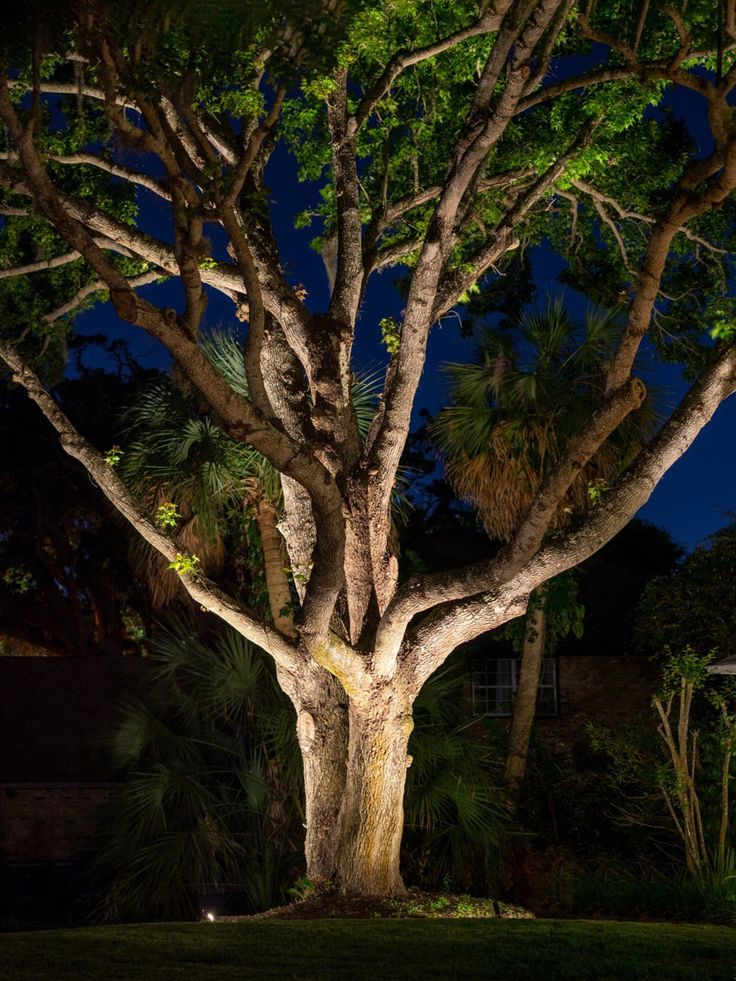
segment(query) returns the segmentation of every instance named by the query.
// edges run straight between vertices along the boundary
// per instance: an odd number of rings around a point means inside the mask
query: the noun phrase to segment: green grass
[[[708,979],[736,980],[736,929],[709,925],[543,920],[534,921],[462,920],[337,920],[289,921],[257,921],[184,924],[149,924],[4,934],[0,938],[0,980],[5,981],[152,981],[226,981],[260,979],[327,981],[413,979],[520,979],[526,980],[655,979],[661,981]]]

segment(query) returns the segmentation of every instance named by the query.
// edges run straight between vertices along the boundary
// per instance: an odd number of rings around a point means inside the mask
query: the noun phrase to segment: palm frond
[[[621,330],[618,314],[591,307],[582,328],[573,324],[560,299],[549,301],[545,309],[525,312],[515,332],[485,330],[478,362],[470,365],[449,365],[445,368],[453,379],[452,404],[438,414],[430,425],[430,434],[444,462],[446,476],[461,499],[473,505],[490,536],[509,539],[529,507],[537,488],[604,398],[605,366]],[[595,482],[607,482],[634,457],[652,431],[652,409],[646,404],[622,424],[577,476],[557,511],[556,524],[562,526],[590,505],[589,487]]]
[[[258,849],[273,848],[276,853],[263,858],[280,869],[279,848],[264,836],[266,827],[283,842],[283,854],[293,861],[291,823],[300,828],[299,779],[290,784],[291,774],[271,757],[273,718],[286,710],[284,698],[262,653],[232,631],[225,631],[209,645],[202,642],[186,620],[174,620],[160,632],[152,647],[153,685],[146,698],[128,701],[112,748],[119,765],[129,769],[124,791],[105,817],[99,851],[98,872],[106,881],[102,914],[108,918],[191,916],[197,890],[209,883],[242,882],[259,866]],[[290,729],[291,743],[296,743],[292,713]],[[254,895],[266,889],[263,882]]]
[[[238,337],[235,331],[221,328],[210,331],[200,339],[200,346],[206,356],[211,363],[225,379],[234,391],[245,398],[249,399],[249,393],[244,361],[243,343]]]

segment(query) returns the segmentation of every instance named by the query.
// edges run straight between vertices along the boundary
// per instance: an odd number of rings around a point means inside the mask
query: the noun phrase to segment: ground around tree
[[[433,893],[410,889],[405,897],[388,897],[345,896],[333,891],[303,896],[297,901],[254,916],[226,917],[225,920],[241,921],[265,919],[292,920],[310,920],[366,918],[379,919],[534,919],[534,914],[519,906],[493,899],[473,897],[465,894]],[[203,913],[206,919],[206,909]]]

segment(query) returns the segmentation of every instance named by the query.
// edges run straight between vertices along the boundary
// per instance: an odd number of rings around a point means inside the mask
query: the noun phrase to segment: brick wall
[[[587,721],[607,726],[617,726],[628,720],[652,720],[651,699],[661,683],[661,664],[653,659],[629,656],[576,656],[558,657],[558,717],[540,719],[536,722],[540,729],[565,735],[584,734]]]
[[[0,863],[44,861],[69,861],[82,849],[91,847],[94,841],[99,808],[109,800],[116,788],[109,786],[58,786],[0,787]]]

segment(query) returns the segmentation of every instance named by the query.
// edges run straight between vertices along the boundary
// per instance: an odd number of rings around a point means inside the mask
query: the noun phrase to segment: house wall
[[[65,862],[73,859],[81,849],[93,847],[99,809],[112,797],[114,786],[57,785],[53,786],[0,786],[0,864],[41,861]]]
[[[553,718],[538,718],[536,724],[540,730],[554,732],[568,737],[585,735],[585,726],[588,722],[613,727],[628,721],[652,719],[651,699],[661,684],[661,664],[654,659],[630,656],[594,656],[577,655],[558,657],[558,716]]]

